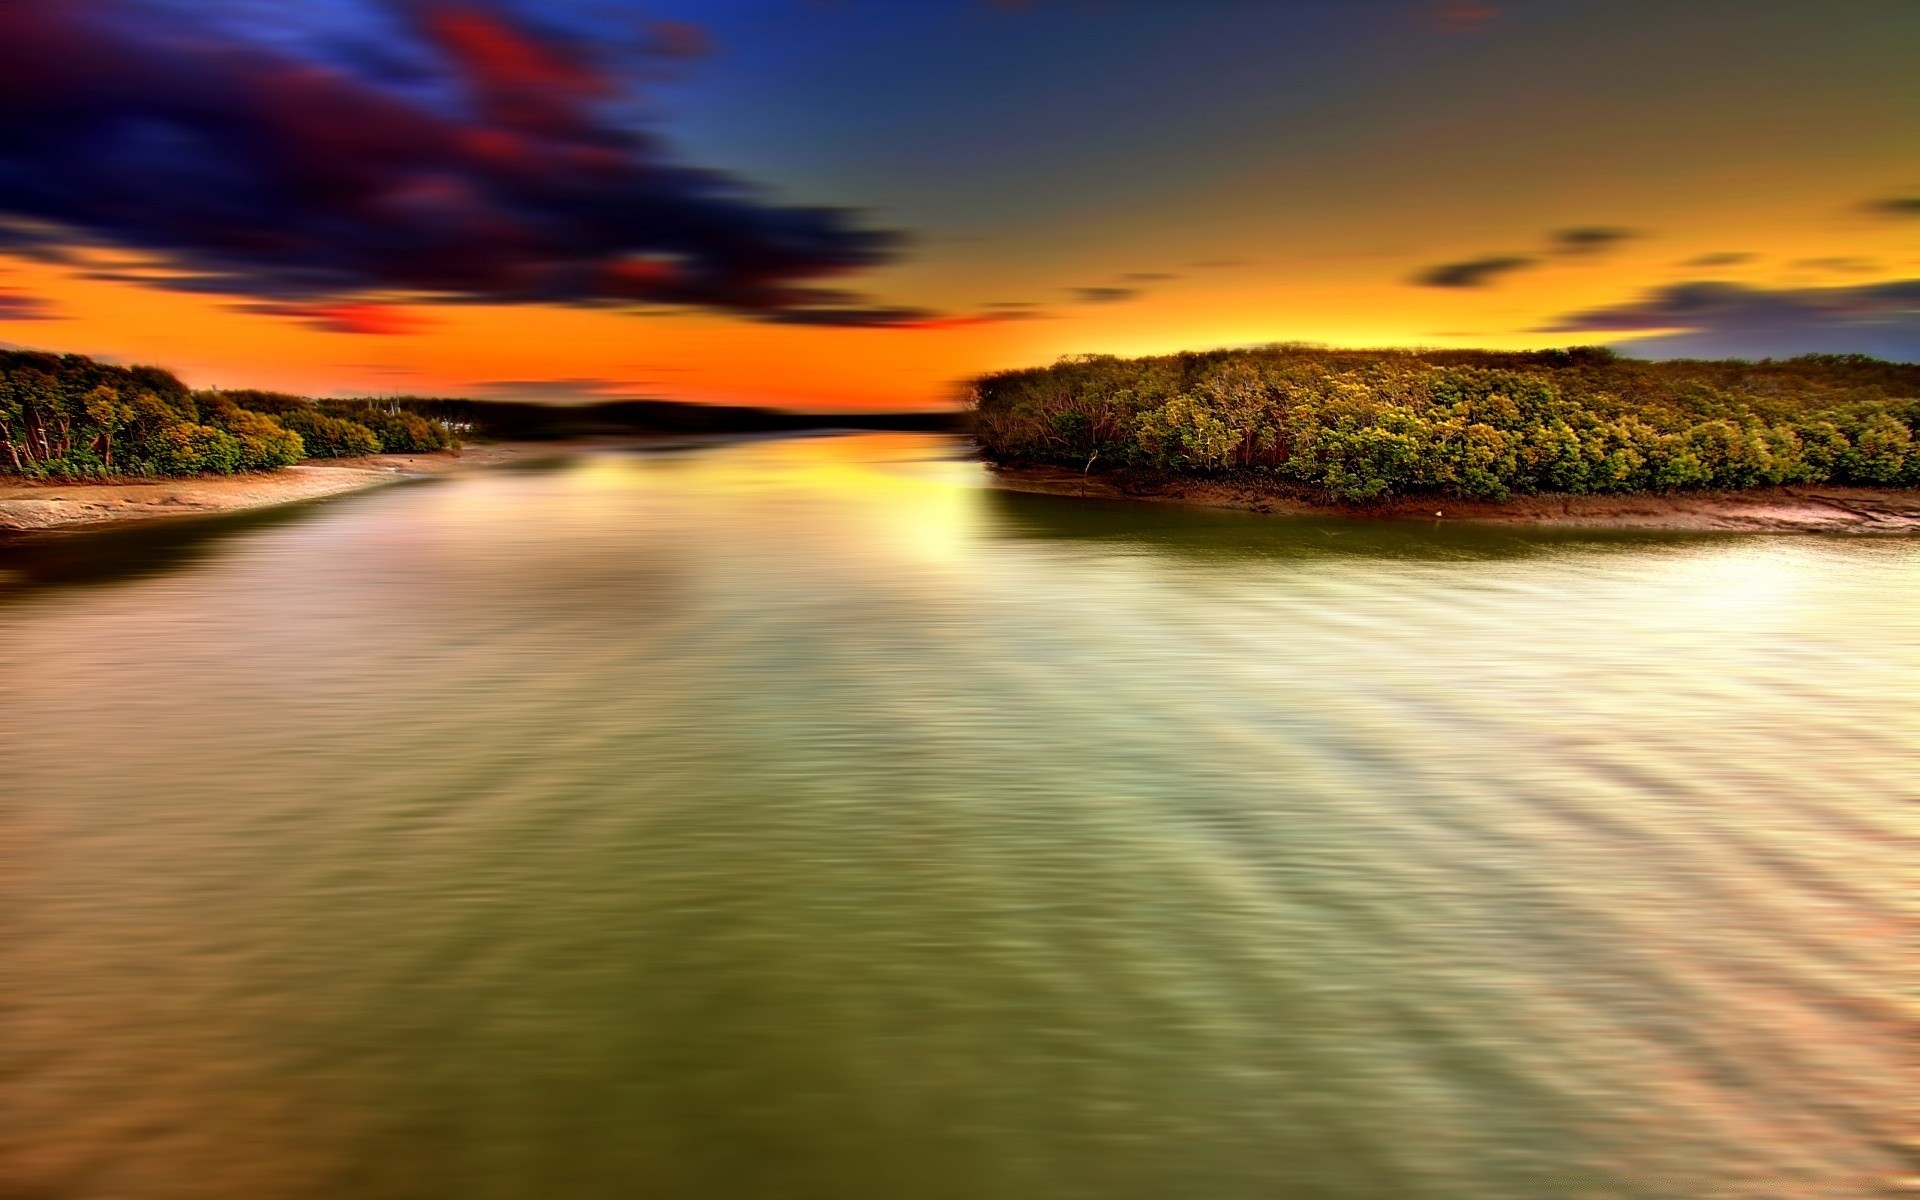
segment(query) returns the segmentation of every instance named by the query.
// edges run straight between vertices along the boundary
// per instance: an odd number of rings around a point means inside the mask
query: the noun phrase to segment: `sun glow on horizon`
[[[1754,356],[1829,350],[1920,357],[1920,180],[1903,173],[1913,128],[1888,65],[1914,12],[1874,0],[1820,21],[1784,2],[1749,5],[1737,31],[1641,0],[1599,15],[1521,4],[1489,6],[1472,21],[1441,20],[1417,0],[1389,23],[1308,1],[1178,18],[1145,5],[1029,6],[990,14],[964,0],[872,13],[862,36],[838,14],[772,15],[752,3],[662,8],[680,32],[642,46],[631,84],[674,99],[652,111],[603,106],[616,64],[596,60],[596,17],[574,0],[524,12],[515,0],[479,0],[406,34],[361,20],[347,0],[301,0],[270,53],[310,65],[330,82],[288,111],[379,106],[442,165],[402,171],[336,212],[302,193],[230,236],[198,233],[235,204],[193,181],[248,166],[230,147],[203,165],[184,147],[151,212],[124,213],[73,180],[58,197],[0,192],[0,341],[170,367],[195,386],[258,387],[322,395],[417,394],[556,399],[638,396],[819,411],[925,410],[958,404],[967,378],[1080,353],[1135,355],[1285,342],[1524,349],[1604,341],[1664,355]],[[176,38],[146,45],[94,7],[32,0],[8,16],[18,54],[38,35],[73,59],[72,71],[8,84],[71,128],[88,171],[125,171],[121,152],[83,139],[123,114],[81,67],[134,46],[216,71],[248,27],[181,15]],[[314,12],[419,56],[440,94],[404,94],[300,33]],[[674,153],[745,173],[736,198],[633,192],[661,174],[654,126],[676,133]],[[348,188],[394,156],[377,142],[344,166],[326,159],[361,134],[350,125],[315,141],[260,193],[312,176]],[[520,154],[550,175],[576,159],[613,182],[599,199],[573,185],[476,208]],[[646,207],[676,208],[707,240],[632,222],[602,228],[602,212]],[[1129,70],[1147,44],[1171,72],[1154,105],[1144,104]],[[20,179],[62,168],[32,147],[14,150]],[[625,168],[591,148],[641,130]],[[331,246],[314,229],[358,230]],[[161,72],[129,86],[170,87]],[[773,78],[790,98],[769,106]]]

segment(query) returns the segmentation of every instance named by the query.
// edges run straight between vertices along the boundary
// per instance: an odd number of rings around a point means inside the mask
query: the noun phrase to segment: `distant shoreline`
[[[1092,499],[1171,503],[1282,515],[1334,515],[1355,518],[1470,522],[1617,529],[1914,535],[1920,532],[1920,489],[1859,487],[1821,484],[1714,491],[1588,495],[1544,494],[1517,496],[1504,501],[1465,500],[1446,496],[1398,497],[1371,504],[1332,504],[1284,484],[1232,476],[1209,478],[1124,469],[1085,472],[1054,466],[1016,466],[988,462],[995,482],[1006,490]]]
[[[556,446],[508,443],[429,453],[391,454],[308,461],[269,472],[239,474],[75,482],[30,481],[0,476],[0,535],[104,526],[144,520],[240,512],[358,492],[411,480],[423,479],[554,454]]]
[[[986,459],[1009,466],[1007,485],[1030,490],[1182,502],[1263,511],[1643,529],[1907,533],[1920,532],[1920,365],[1845,354],[1809,354],[1786,360],[1644,361],[1593,346],[1536,351],[1353,350],[1279,345],[1131,358],[1089,355],[982,377],[973,384],[976,436]]]

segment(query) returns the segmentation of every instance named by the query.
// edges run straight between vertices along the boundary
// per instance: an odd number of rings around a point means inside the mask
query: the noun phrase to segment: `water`
[[[1920,783],[1920,544],[1910,541],[1624,536],[1295,520],[1000,494],[952,441],[871,435],[587,457],[537,470],[487,473],[255,517],[41,541],[10,552],[0,632],[0,1197],[286,1197],[1033,1198],[1877,1196],[1910,1172],[1911,809]]]

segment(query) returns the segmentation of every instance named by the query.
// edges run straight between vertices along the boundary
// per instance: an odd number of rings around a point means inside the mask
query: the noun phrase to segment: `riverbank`
[[[1016,467],[989,464],[995,483],[1009,490],[1100,499],[1151,501],[1279,514],[1413,520],[1445,520],[1580,527],[1696,531],[1719,530],[1788,533],[1920,534],[1920,489],[1888,489],[1822,485],[1718,491],[1605,495],[1525,495],[1502,501],[1472,501],[1436,496],[1400,498],[1364,505],[1326,503],[1301,489],[1253,480],[1195,478],[1153,472],[1105,471],[1088,473],[1050,466]]]
[[[0,533],[54,530],[162,518],[236,512],[316,499],[554,454],[554,447],[509,443],[422,454],[388,454],[305,462],[275,471],[233,475],[70,483],[0,480]]]

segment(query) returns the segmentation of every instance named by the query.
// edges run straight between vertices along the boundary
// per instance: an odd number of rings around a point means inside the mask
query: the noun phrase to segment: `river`
[[[1874,1196],[1915,1172],[1910,1099],[1914,801],[1920,798],[1920,540],[1634,534],[1285,518],[1003,493],[952,439],[870,434],[574,456],[256,515],[34,540],[0,555],[0,1195],[25,1200],[268,1197],[901,1200]]]

